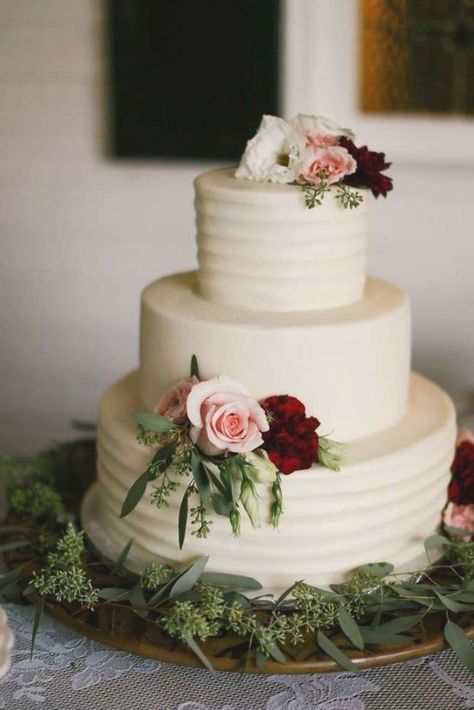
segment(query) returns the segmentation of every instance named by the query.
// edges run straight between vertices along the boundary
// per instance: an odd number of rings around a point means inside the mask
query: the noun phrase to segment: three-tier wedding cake
[[[455,440],[455,412],[447,395],[433,383],[410,371],[410,302],[399,287],[366,275],[368,193],[384,194],[392,187],[383,154],[356,147],[350,132],[318,117],[299,116],[291,122],[265,116],[258,134],[248,145],[239,168],[213,169],[194,181],[199,270],[163,277],[146,288],[141,299],[140,367],[113,385],[102,397],[98,438],[98,481],[85,500],[83,525],[94,542],[111,557],[133,538],[127,564],[134,570],[158,559],[177,566],[208,555],[207,570],[254,576],[268,590],[282,590],[301,578],[320,587],[340,581],[349,570],[366,562],[387,561],[406,570],[423,556],[423,540],[436,529],[445,500]]]

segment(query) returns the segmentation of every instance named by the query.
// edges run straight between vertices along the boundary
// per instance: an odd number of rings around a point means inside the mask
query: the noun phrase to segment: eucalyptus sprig
[[[317,173],[317,177],[319,181],[317,184],[307,183],[302,184],[302,188],[306,207],[313,210],[316,206],[321,206],[325,197],[326,193],[330,192],[333,187],[336,191],[335,197],[344,209],[354,209],[360,206],[364,199],[362,194],[358,191],[341,181],[332,185],[328,181],[329,175],[327,171],[322,170]]]
[[[312,209],[317,206],[321,206],[327,192],[330,192],[331,188],[330,184],[328,182],[328,173],[322,169],[317,175],[319,182],[318,184],[305,183],[302,187],[306,206],[307,208]]]
[[[336,198],[345,209],[354,209],[360,206],[364,199],[362,194],[356,190],[350,187],[342,182],[336,184],[336,188],[337,186]]]

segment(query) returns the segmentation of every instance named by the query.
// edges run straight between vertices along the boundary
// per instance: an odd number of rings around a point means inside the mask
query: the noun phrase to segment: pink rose
[[[474,531],[474,504],[458,505],[450,501],[443,512],[443,522],[447,525],[467,531],[468,535],[464,536],[464,541],[469,541]]]
[[[263,442],[261,432],[267,431],[269,427],[264,410],[246,387],[236,380],[227,376],[221,376],[196,384],[192,389],[187,400],[187,415],[192,425],[190,434],[193,442],[206,454],[212,455],[230,452],[247,453],[261,446]]]
[[[198,383],[198,379],[194,376],[180,381],[165,392],[160,399],[155,407],[154,412],[163,416],[178,424],[182,424],[186,419],[186,405],[188,396],[192,388]]]
[[[339,146],[329,146],[314,149],[312,148],[307,149],[303,158],[299,176],[300,181],[318,185],[322,179],[317,175],[323,171],[327,175],[326,179],[329,184],[337,183],[345,176],[355,172],[357,164],[346,148]]]

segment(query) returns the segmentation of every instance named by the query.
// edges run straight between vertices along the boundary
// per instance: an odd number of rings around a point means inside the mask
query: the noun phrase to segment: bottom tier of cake
[[[144,470],[151,454],[150,450],[137,443],[132,413],[143,408],[137,396],[137,375],[133,372],[111,387],[103,397],[100,411],[98,439],[98,482],[84,502],[83,524],[87,533],[106,555],[113,556],[132,538],[133,544],[126,564],[136,572],[152,561],[163,561],[180,566],[201,556],[210,556],[206,570],[248,575],[259,579],[265,590],[278,592],[303,579],[320,587],[341,581],[352,568],[368,562],[387,561],[404,570],[425,562],[423,540],[437,528],[444,503],[455,441],[455,413],[451,401],[436,385],[417,375],[411,377],[409,407],[405,418],[392,428],[352,443],[343,469],[338,473],[318,466],[283,477],[284,513],[277,531],[265,519],[261,528],[253,529],[245,515],[242,521],[242,534],[237,538],[232,536],[228,519],[215,514],[208,539],[198,539],[188,533],[183,549],[178,546],[178,512],[183,490],[173,493],[168,507],[158,510],[151,504],[147,493],[133,512],[123,519],[119,517],[122,504],[131,485]],[[262,510],[271,498],[265,486],[259,486]]]

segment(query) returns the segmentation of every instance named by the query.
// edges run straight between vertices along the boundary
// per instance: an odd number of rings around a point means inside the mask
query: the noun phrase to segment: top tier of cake
[[[365,282],[367,239],[367,198],[357,209],[343,209],[333,190],[326,195],[323,203],[312,209],[307,209],[301,188],[294,185],[263,183],[234,178],[235,168],[226,168],[201,174],[195,181],[196,198],[195,203],[196,212],[200,292],[208,300],[219,304],[246,310],[273,311],[295,311],[328,309],[352,304],[362,298]]]

